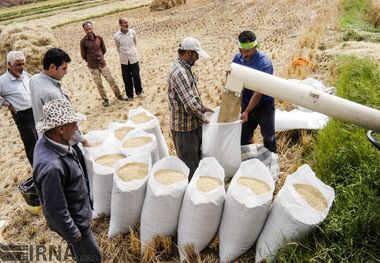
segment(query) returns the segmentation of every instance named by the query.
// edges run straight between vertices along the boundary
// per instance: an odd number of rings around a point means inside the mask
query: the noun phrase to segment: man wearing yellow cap
[[[251,144],[254,131],[259,125],[264,141],[264,146],[271,151],[275,153],[277,152],[275,138],[275,105],[274,98],[266,95],[243,88],[241,103],[241,117],[242,123],[241,145]],[[239,52],[234,57],[233,62],[245,66],[270,74],[273,74],[273,67],[270,58],[263,52],[257,49],[258,43],[255,34],[251,31],[244,31],[239,34],[238,39]]]

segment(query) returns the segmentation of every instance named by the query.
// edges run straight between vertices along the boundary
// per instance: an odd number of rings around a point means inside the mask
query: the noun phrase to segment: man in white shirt
[[[129,28],[128,21],[124,16],[119,19],[120,30],[114,35],[115,45],[117,50],[119,54],[122,72],[123,80],[128,98],[132,100],[134,96],[134,92],[140,98],[143,92],[140,75],[139,60],[139,56],[137,51],[136,42],[136,34],[135,30]]]
[[[24,69],[25,61],[25,57],[22,51],[10,51],[7,55],[8,70],[4,74],[0,76],[0,109],[3,106],[7,106],[10,111],[19,131],[29,163],[33,165],[33,151],[38,138],[35,128],[35,124],[33,116],[31,97],[29,87],[29,74]]]

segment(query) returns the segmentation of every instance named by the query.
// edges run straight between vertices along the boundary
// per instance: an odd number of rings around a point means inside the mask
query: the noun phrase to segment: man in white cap
[[[204,113],[211,110],[203,105],[197,85],[196,79],[191,70],[191,68],[200,57],[207,58],[210,56],[202,49],[198,40],[192,37],[186,37],[181,42],[178,51],[178,56],[169,73],[168,80],[168,93],[170,116],[170,127],[177,155],[190,169],[189,181],[198,166],[201,156],[202,123],[208,123]]]
[[[76,152],[72,147],[75,132],[77,129],[77,122],[87,119],[84,115],[74,112],[69,101],[65,99],[58,99],[47,102],[43,107],[43,119],[36,125],[38,133],[42,134],[36,145],[34,154],[33,177],[47,223],[51,230],[57,233],[64,238],[69,245],[71,251],[77,262],[101,262],[101,256],[98,245],[90,228],[92,215],[88,186],[83,169],[78,159]]]
[[[31,97],[29,87],[29,82],[30,76],[24,69],[25,61],[25,57],[22,51],[10,51],[7,55],[8,70],[4,74],[0,76],[0,109],[3,106],[7,106],[19,131],[29,163],[32,167],[33,161],[33,151],[38,138],[35,128],[35,124],[33,116]]]

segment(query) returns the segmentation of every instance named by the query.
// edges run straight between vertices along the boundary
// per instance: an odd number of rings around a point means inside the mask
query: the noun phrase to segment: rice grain
[[[306,184],[293,184],[294,187],[297,192],[310,206],[319,211],[323,211],[327,206],[328,205],[327,201],[322,194],[318,189],[310,185]]]
[[[109,155],[98,156],[100,157],[96,158],[95,162],[101,165],[109,167],[113,167],[111,166],[117,161],[121,159],[126,158],[126,156],[122,154],[107,154]]]
[[[247,187],[254,193],[257,195],[261,195],[270,191],[271,190],[270,187],[265,181],[254,178],[246,177],[240,177],[238,181],[238,183]]]
[[[151,137],[141,136],[143,137],[137,137],[129,139],[125,142],[123,144],[123,148],[134,148],[141,147],[153,141]]]
[[[139,180],[144,178],[147,176],[148,172],[148,165],[144,163],[132,162],[126,164],[122,166],[117,170],[117,174],[123,181],[128,182],[135,180]]]
[[[156,180],[160,183],[166,185],[168,185],[173,184],[182,180],[185,179],[185,175],[184,174],[174,170],[170,169],[164,169],[157,171],[154,175]]]
[[[197,189],[202,192],[209,192],[222,185],[222,182],[218,178],[209,176],[200,176],[197,182]]]

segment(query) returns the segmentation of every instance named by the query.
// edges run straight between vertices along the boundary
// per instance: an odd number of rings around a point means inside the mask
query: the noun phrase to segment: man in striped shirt
[[[200,57],[205,58],[210,56],[202,49],[198,40],[192,37],[186,37],[181,42],[178,51],[178,56],[169,73],[168,80],[168,93],[170,116],[170,127],[177,155],[190,169],[189,181],[198,166],[201,156],[202,123],[208,123],[204,113],[212,110],[204,106],[202,103],[199,91],[197,87],[197,81],[191,70],[191,68]]]

